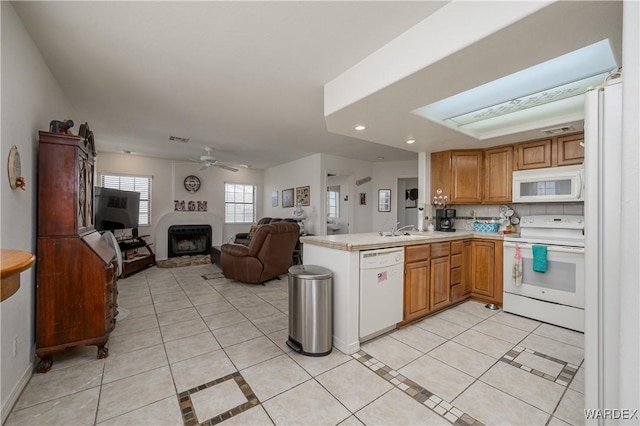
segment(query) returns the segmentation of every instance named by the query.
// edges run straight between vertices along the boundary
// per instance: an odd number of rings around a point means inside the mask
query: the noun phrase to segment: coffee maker
[[[456,209],[443,208],[445,209],[436,209],[436,231],[451,232],[455,232],[454,225],[454,220],[456,216]]]

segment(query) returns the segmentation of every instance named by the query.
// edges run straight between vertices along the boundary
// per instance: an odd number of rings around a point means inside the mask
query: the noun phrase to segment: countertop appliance
[[[444,208],[446,209],[436,209],[436,231],[449,232],[454,232],[454,220],[456,216],[456,210],[454,209]]]
[[[541,215],[522,217],[520,223],[520,237],[504,237],[504,282],[503,311],[512,313],[583,332],[585,327],[584,316],[585,297],[584,248],[584,217],[571,215]],[[534,258],[534,245],[544,246],[546,250],[546,272],[538,272],[533,270]],[[519,250],[521,257],[521,278],[514,275],[519,264],[516,254]]]
[[[512,195],[512,200],[514,203],[541,202],[576,202],[584,200],[584,169],[582,165],[568,166],[516,171],[513,172]]]
[[[395,248],[361,251],[360,256],[360,297],[359,330],[360,341],[364,341],[395,328],[396,324],[403,320],[404,254],[404,248]]]

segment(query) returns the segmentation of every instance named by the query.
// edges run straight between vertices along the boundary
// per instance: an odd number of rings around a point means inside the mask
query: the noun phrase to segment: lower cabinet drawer
[[[455,268],[463,266],[462,265],[462,255],[460,254],[454,254],[456,255],[451,255],[451,268]]]
[[[466,295],[464,287],[462,284],[456,284],[451,287],[451,299],[452,303],[454,303],[466,297],[467,293]]]
[[[406,263],[419,261],[429,259],[430,255],[430,247],[427,243],[422,245],[406,246],[405,249],[405,261]]]
[[[462,269],[458,267],[459,268],[455,268],[451,269],[451,271],[450,282],[452,286],[461,283]]]
[[[450,245],[449,241],[444,243],[437,243],[431,244],[431,256],[432,258],[436,258],[440,257],[447,256],[450,254]]]

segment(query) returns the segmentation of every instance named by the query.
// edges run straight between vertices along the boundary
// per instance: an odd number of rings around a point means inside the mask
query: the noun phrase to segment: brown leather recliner
[[[251,231],[244,233],[237,233],[234,240],[234,244],[242,244],[248,246],[250,242],[251,238]],[[271,223],[280,221],[282,219],[278,218],[264,217],[257,222],[255,226],[252,226],[252,229],[258,226]]]
[[[227,278],[250,283],[263,283],[287,272],[292,262],[292,257],[299,235],[299,226],[295,223],[282,221],[259,226],[248,246],[237,244],[222,244],[221,249],[221,265],[223,274]]]

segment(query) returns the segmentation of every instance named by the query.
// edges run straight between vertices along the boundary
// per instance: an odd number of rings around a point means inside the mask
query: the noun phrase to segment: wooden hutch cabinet
[[[93,218],[94,186],[93,182],[95,149],[91,132],[86,139],[79,136],[40,132],[38,160],[38,210],[36,316],[36,354],[41,360],[36,372],[47,372],[51,367],[53,353],[78,345],[96,345],[98,349],[97,358],[104,358],[109,354],[106,345],[109,334],[114,329],[117,312],[117,297],[115,251],[94,228]]]

